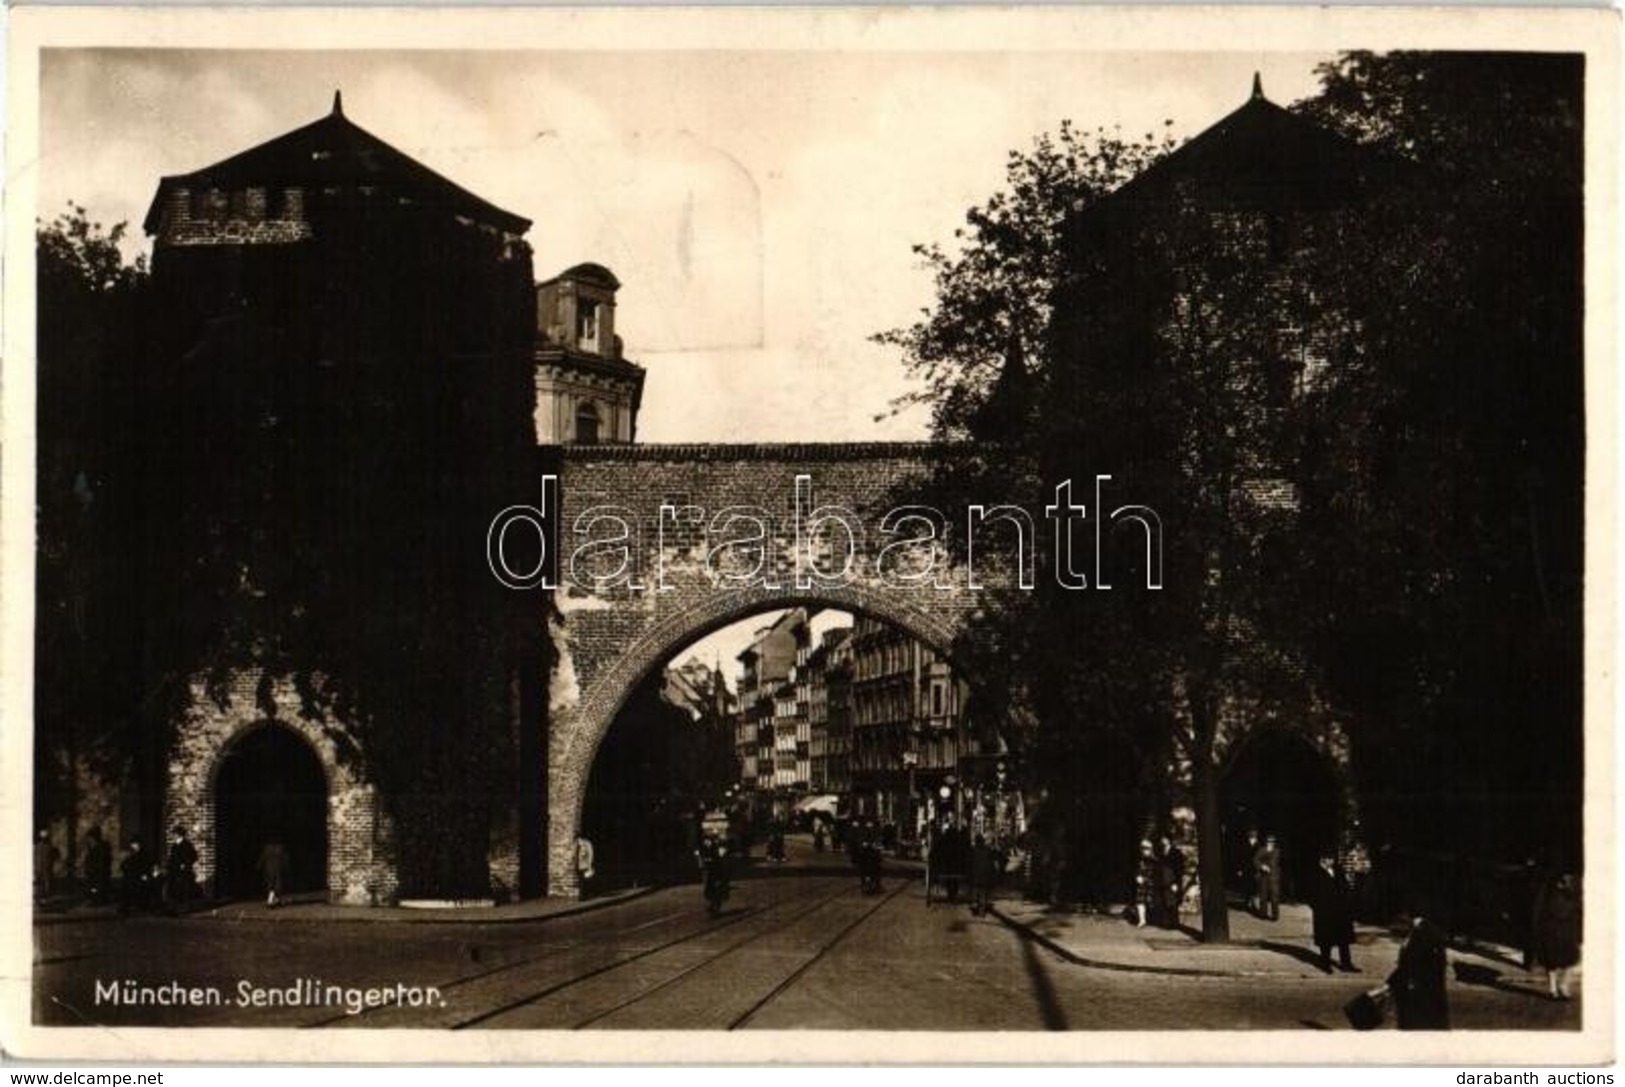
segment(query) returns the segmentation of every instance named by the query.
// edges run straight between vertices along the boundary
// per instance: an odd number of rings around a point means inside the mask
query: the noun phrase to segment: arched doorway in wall
[[[231,897],[257,896],[264,893],[257,860],[268,841],[280,840],[288,854],[289,872],[285,888],[288,894],[326,890],[328,841],[327,814],[328,782],[319,758],[304,739],[285,727],[265,722],[231,744],[220,761],[215,780],[216,858],[216,894]]]
[[[1336,852],[1341,838],[1342,794],[1337,772],[1331,760],[1301,735],[1286,729],[1265,729],[1247,738],[1231,756],[1221,778],[1221,805],[1227,855],[1237,858],[1229,869],[1246,862],[1244,857],[1247,830],[1257,830],[1261,839],[1274,834],[1281,856],[1283,898],[1300,900],[1322,852]]]

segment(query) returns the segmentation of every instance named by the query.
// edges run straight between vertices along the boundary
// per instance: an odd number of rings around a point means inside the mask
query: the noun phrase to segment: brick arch
[[[860,613],[893,625],[945,655],[951,655],[959,629],[955,615],[930,609],[919,593],[859,584],[808,591],[755,589],[713,593],[671,612],[647,627],[614,662],[591,678],[575,706],[556,723],[549,770],[549,893],[567,895],[580,893],[574,859],[587,785],[597,751],[632,691],[649,675],[686,646],[730,624],[752,616],[802,606]]]
[[[301,712],[301,701],[290,680],[278,680],[271,685],[269,710],[258,701],[259,673],[244,670],[233,678],[223,704],[210,696],[199,682],[193,684],[191,708],[178,728],[170,759],[164,828],[180,824],[190,829],[199,855],[199,879],[210,884],[217,864],[216,782],[222,764],[234,745],[254,732],[271,726],[286,729],[309,746],[321,766],[327,787],[327,890],[330,901],[347,904],[376,904],[393,896],[396,884],[394,868],[384,860],[392,834],[379,809],[376,789],[338,754],[345,734],[341,723],[329,719],[311,720]]]
[[[337,790],[356,787],[359,783],[343,769],[335,756],[332,740],[301,717],[288,720],[267,716],[238,723],[223,737],[208,772],[202,808],[207,814],[208,822],[198,828],[207,839],[207,853],[211,875],[216,871],[221,847],[218,837],[219,827],[219,777],[234,750],[251,737],[269,730],[279,730],[292,736],[303,744],[321,769],[324,784],[325,830],[328,838],[326,870],[324,874],[325,886],[331,888],[333,884],[334,827],[331,817],[331,799]],[[205,848],[199,844],[200,858]]]
[[[1328,721],[1306,724],[1274,718],[1257,721],[1249,727],[1226,736],[1224,744],[1218,753],[1218,764],[1221,777],[1230,771],[1241,754],[1251,746],[1267,738],[1282,736],[1299,740],[1328,763],[1340,785],[1351,776],[1347,740],[1337,722]]]
[[[1222,782],[1234,768],[1238,760],[1249,748],[1266,739],[1284,737],[1298,741],[1325,762],[1338,792],[1336,799],[1339,822],[1340,849],[1345,855],[1363,853],[1358,798],[1354,780],[1348,739],[1340,724],[1332,719],[1311,720],[1307,722],[1269,718],[1257,722],[1226,737],[1224,745],[1218,753],[1218,780]]]

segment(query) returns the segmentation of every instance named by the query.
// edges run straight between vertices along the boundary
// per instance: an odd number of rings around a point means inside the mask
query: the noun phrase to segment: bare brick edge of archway
[[[646,675],[686,645],[731,622],[759,613],[800,606],[828,607],[869,614],[947,652],[961,629],[961,616],[956,610],[927,608],[907,590],[886,591],[875,586],[855,585],[802,592],[779,589],[743,589],[716,593],[668,613],[650,624],[611,665],[595,674],[584,691],[575,688],[575,677],[566,670],[553,677],[550,706],[548,894],[576,898],[581,893],[575,860],[584,795],[597,750],[629,694]],[[560,644],[559,660],[571,660],[570,646]],[[550,632],[556,643],[567,635],[557,624]]]
[[[190,708],[178,725],[168,765],[164,828],[186,827],[199,853],[198,878],[205,888],[211,888],[217,861],[215,784],[222,761],[236,741],[257,728],[269,725],[285,728],[308,743],[323,770],[327,785],[327,895],[330,902],[353,905],[377,905],[392,900],[397,890],[395,865],[388,860],[393,838],[386,813],[382,811],[375,788],[338,757],[338,737],[343,736],[343,727],[330,719],[314,721],[301,715],[301,701],[291,682],[281,679],[271,685],[272,712],[267,713],[255,699],[262,675],[247,670],[232,677],[223,707],[207,693],[201,680],[192,682]]]

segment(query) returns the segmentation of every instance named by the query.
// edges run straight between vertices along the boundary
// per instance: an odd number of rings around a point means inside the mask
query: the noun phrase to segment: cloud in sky
[[[867,342],[873,332],[908,323],[930,302],[931,285],[910,250],[913,243],[948,239],[967,209],[1001,187],[1006,155],[1069,118],[1079,125],[1158,133],[1170,117],[1177,135],[1194,134],[1243,102],[1258,69],[1272,98],[1285,103],[1314,92],[1314,56],[1284,54],[574,51],[511,53],[163,50],[49,50],[42,63],[41,217],[75,200],[103,222],[129,221],[136,232],[161,175],[189,172],[320,117],[340,87],[350,119],[479,195],[529,219],[538,279],[586,259],[609,265],[624,283],[616,321],[630,355],[650,370],[639,434],[643,441],[872,440],[923,438],[927,419],[918,411],[874,421],[908,385],[896,352]]]

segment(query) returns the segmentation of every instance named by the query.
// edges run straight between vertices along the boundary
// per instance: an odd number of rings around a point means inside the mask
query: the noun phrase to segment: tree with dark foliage
[[[149,279],[144,259],[126,260],[121,250],[126,225],[103,228],[81,206],[73,205],[36,232],[37,318],[37,502],[35,708],[35,818],[38,825],[59,818],[66,822],[68,857],[77,856],[78,768],[113,776],[129,751],[122,725],[139,698],[133,671],[123,660],[133,638],[126,593],[126,555],[116,542],[129,514],[125,486],[133,455],[131,359]]]
[[[1579,858],[1583,735],[1581,669],[1584,459],[1582,236],[1583,63],[1580,57],[1530,54],[1353,54],[1322,68],[1323,93],[1303,105],[1306,113],[1373,148],[1411,161],[1414,181],[1388,194],[1375,219],[1331,255],[1316,282],[1361,322],[1361,335],[1335,342],[1329,361],[1338,377],[1313,395],[1304,461],[1303,568],[1317,606],[1300,613],[1331,692],[1360,722],[1355,757],[1375,834],[1386,841],[1507,862],[1530,856]]]
[[[1012,170],[1012,190],[990,207],[1068,195],[1069,203],[1021,216],[1053,227],[1016,236],[977,230],[958,259],[925,250],[938,272],[939,305],[912,329],[886,335],[924,378],[939,437],[996,441],[999,453],[940,483],[944,508],[992,494],[1048,494],[1057,481],[1112,474],[1106,508],[1133,501],[1162,512],[1166,589],[1149,593],[1140,537],[1112,528],[1093,589],[1062,588],[1042,556],[1036,591],[990,597],[987,667],[1032,704],[1038,731],[1023,746],[1062,809],[1102,789],[1145,794],[1171,761],[1190,765],[1204,889],[1223,886],[1217,755],[1225,720],[1294,720],[1326,701],[1346,722],[1374,836],[1411,845],[1428,838],[1511,857],[1532,837],[1577,843],[1580,460],[1578,64],[1568,58],[1428,55],[1347,56],[1323,68],[1324,92],[1291,114],[1256,97],[1175,155],[1144,144],[1130,180],[1096,172],[1035,187]],[[1065,758],[1115,734],[1126,757],[1102,780],[1072,774],[1085,760]],[[1223,896],[1204,894],[1204,936],[1226,938]],[[1510,793],[1537,798],[1512,817],[1494,815],[1485,800]],[[1020,311],[998,301],[1012,295],[1046,302]],[[1032,247],[1021,260],[1001,256],[1004,246]],[[1043,352],[1025,346],[1032,320]]]

